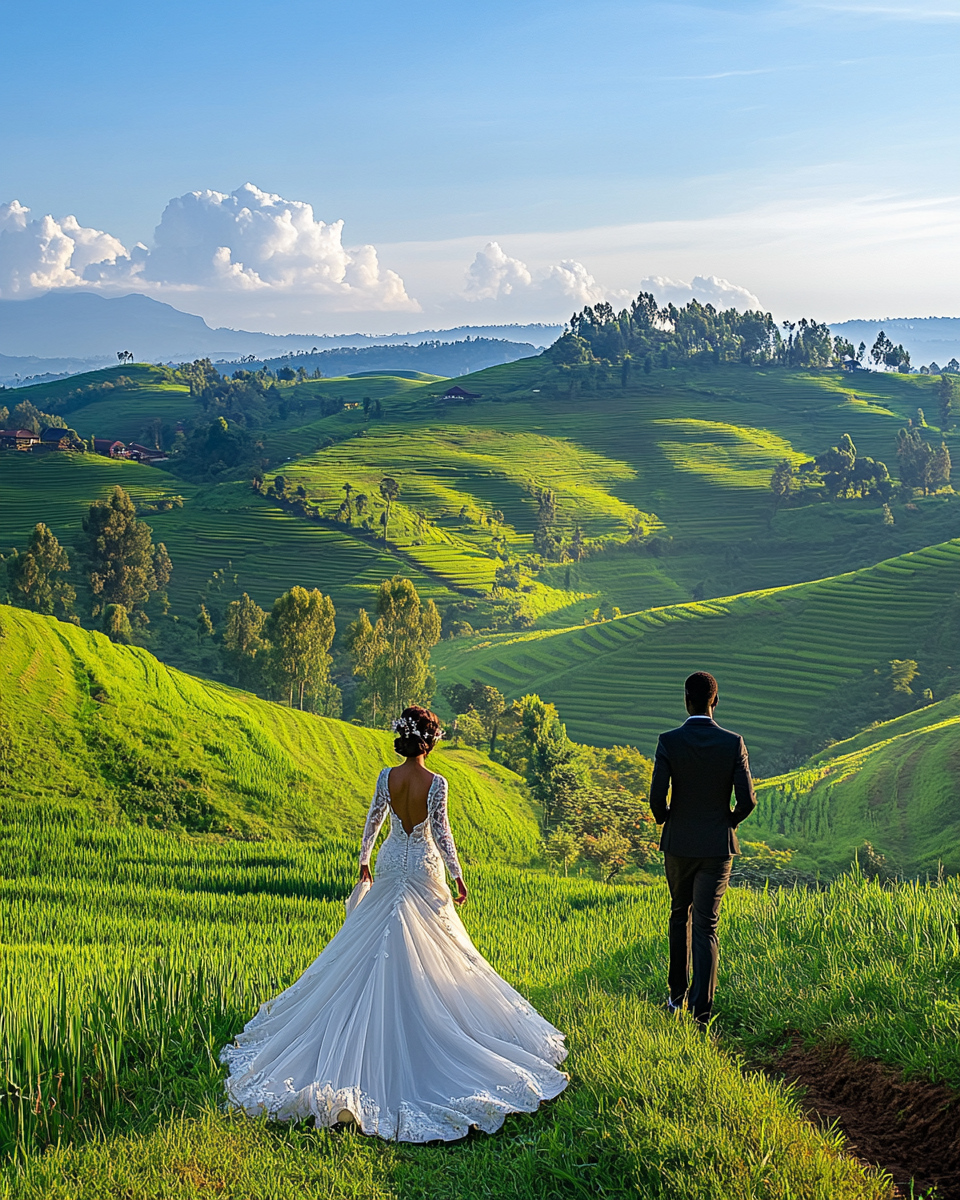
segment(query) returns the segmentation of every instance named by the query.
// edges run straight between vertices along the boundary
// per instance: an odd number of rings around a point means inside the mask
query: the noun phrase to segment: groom
[[[721,728],[712,718],[719,699],[717,682],[710,673],[697,671],[686,679],[684,687],[688,718],[682,726],[660,735],[650,791],[650,806],[657,823],[663,825],[660,847],[664,854],[666,876],[670,892],[668,1010],[677,1013],[685,1004],[704,1029],[710,1020],[717,977],[719,910],[730,876],[733,855],[740,853],[735,828],[756,806],[745,743],[740,735]],[[735,793],[736,807],[730,811],[731,791]],[[687,979],[692,957],[692,982]]]

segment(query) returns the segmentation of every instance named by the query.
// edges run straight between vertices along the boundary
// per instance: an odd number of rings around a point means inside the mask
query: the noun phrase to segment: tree
[[[354,662],[353,674],[363,681],[358,710],[375,728],[383,717],[383,697],[381,691],[386,681],[378,666],[387,651],[382,630],[372,624],[366,611],[360,608],[357,619],[348,628],[346,642]]]
[[[941,443],[940,447],[935,451],[929,474],[931,487],[935,492],[941,488],[949,487],[952,465],[950,453],[945,443]]]
[[[892,341],[885,335],[884,331],[880,330],[873,346],[870,351],[870,356],[874,364],[878,369],[884,361],[886,355],[894,351],[894,347]]]
[[[575,863],[580,853],[580,844],[576,836],[567,829],[560,827],[553,831],[545,841],[544,849],[548,857],[563,867],[564,876],[567,876],[569,866]]]
[[[938,389],[939,413],[939,425],[942,434],[952,426],[954,416],[957,410],[957,392],[956,381],[950,378],[947,374],[942,373]]]
[[[266,623],[266,633],[271,645],[271,671],[275,686],[288,695],[291,707],[296,690],[300,711],[304,709],[304,694],[310,694],[324,711],[339,702],[339,692],[329,681],[329,670],[332,660],[329,652],[335,633],[335,610],[331,599],[316,589],[309,591],[297,585],[276,600]]]
[[[913,695],[911,684],[919,673],[918,663],[914,660],[891,660],[889,664],[891,671],[890,676],[894,693]]]
[[[897,453],[901,483],[906,489],[922,488],[925,494],[949,484],[951,467],[950,455],[945,443],[936,451],[923,437],[919,428],[900,429],[897,439]]]
[[[382,518],[384,540],[387,539],[390,518],[393,504],[400,495],[400,484],[394,477],[384,476],[381,481],[379,487],[380,494],[386,504],[386,508]]]
[[[823,477],[826,490],[832,498],[846,494],[856,461],[856,448],[849,434],[844,434],[836,445],[816,458],[815,463],[817,469]]]
[[[69,616],[76,598],[76,591],[64,578],[70,571],[69,557],[55,536],[44,523],[37,523],[27,549],[23,554],[14,554],[7,564],[7,574],[10,604],[47,615],[56,615],[64,619]]]
[[[205,604],[201,603],[199,607],[196,622],[197,637],[198,645],[206,638],[212,638],[215,634],[215,629],[211,618]]]
[[[101,627],[103,632],[113,641],[122,644],[129,644],[133,639],[133,632],[126,607],[121,604],[109,604],[104,607]]]
[[[474,679],[469,686],[456,683],[443,691],[456,715],[468,715],[473,713],[480,724],[483,739],[488,742],[491,755],[495,752],[501,719],[507,707],[506,699],[498,689]]]
[[[788,499],[796,491],[796,472],[792,463],[787,459],[783,459],[776,466],[771,476],[770,485],[774,500],[774,509],[778,507],[781,502]]]
[[[631,845],[628,839],[615,829],[608,829],[596,837],[589,834],[584,836],[581,847],[581,851],[584,857],[595,863],[604,875],[606,883],[610,883],[630,860]]]
[[[164,543],[157,543],[154,549],[152,561],[156,590],[163,593],[172,577],[172,563]]]
[[[842,364],[848,359],[855,360],[856,356],[856,352],[852,343],[847,339],[839,335],[834,337],[833,350],[833,355],[836,361]]]
[[[267,613],[249,597],[246,592],[240,598],[229,605],[222,642],[225,659],[235,673],[238,685],[250,684],[256,676],[257,658],[268,646],[264,633]]]
[[[430,649],[439,642],[441,633],[440,615],[433,601],[423,604],[412,582],[399,576],[381,582],[377,600],[378,619],[374,627],[363,609],[350,630],[348,641],[354,661],[354,672],[362,681],[360,707],[376,725],[386,718],[385,707],[396,714],[412,703],[427,704],[435,691],[435,681],[430,671]]]
[[[621,387],[625,389],[629,386],[632,372],[633,361],[632,357],[629,353],[624,355],[621,361]]]
[[[130,496],[118,485],[107,500],[93,502],[83,522],[82,548],[89,564],[89,581],[94,596],[93,615],[97,615],[108,605],[121,604],[130,614],[136,606],[143,604],[158,587],[154,563],[160,548],[154,548],[149,525],[136,519],[136,509]],[[164,549],[161,561],[167,555]]]
[[[588,768],[579,748],[567,736],[565,725],[561,722],[554,705],[546,703],[535,693],[514,702],[511,712],[512,724],[516,730],[514,753],[514,761],[509,764],[524,773],[534,798],[543,806],[546,826],[557,824],[564,807],[575,793],[586,785]],[[521,750],[522,758],[517,762],[516,749]]]

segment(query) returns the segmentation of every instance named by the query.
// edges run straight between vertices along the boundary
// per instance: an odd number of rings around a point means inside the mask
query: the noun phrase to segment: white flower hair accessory
[[[415,718],[402,716],[391,721],[391,727],[394,732],[403,735],[419,737],[426,741],[435,742],[442,740],[446,736],[446,731],[441,729],[435,734],[420,731]]]

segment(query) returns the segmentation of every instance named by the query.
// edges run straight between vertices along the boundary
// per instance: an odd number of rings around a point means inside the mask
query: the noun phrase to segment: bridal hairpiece
[[[391,727],[396,733],[420,737],[427,741],[434,742],[441,740],[445,737],[445,730],[441,729],[435,734],[420,731],[415,718],[401,716],[391,721]]]

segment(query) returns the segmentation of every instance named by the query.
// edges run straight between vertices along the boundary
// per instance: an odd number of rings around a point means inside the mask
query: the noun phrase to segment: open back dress
[[[312,1118],[322,1127],[353,1119],[364,1133],[406,1142],[459,1139],[473,1127],[492,1134],[511,1112],[530,1112],[565,1089],[569,1077],[557,1068],[566,1056],[564,1036],[493,970],[474,946],[456,911],[444,874],[444,864],[453,878],[463,877],[447,815],[447,780],[435,774],[429,789],[426,819],[407,833],[390,804],[388,767],[379,775],[363,833],[360,862],[367,865],[381,827],[389,814],[389,834],[379,850],[375,881],[332,940],[298,980],[261,1009],[219,1057],[228,1067],[227,1102],[251,1115],[265,1114],[281,1122]]]

